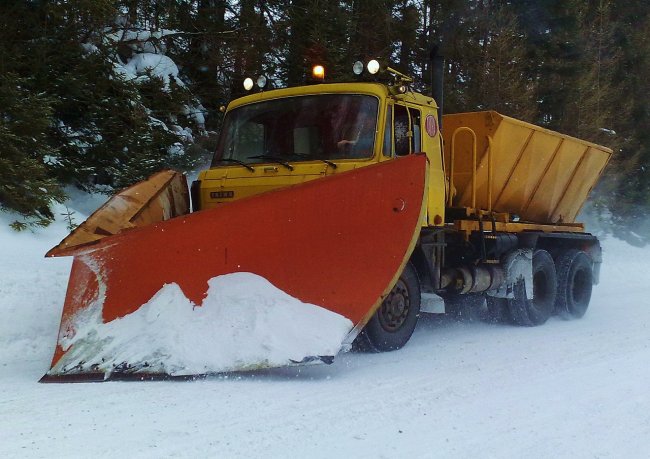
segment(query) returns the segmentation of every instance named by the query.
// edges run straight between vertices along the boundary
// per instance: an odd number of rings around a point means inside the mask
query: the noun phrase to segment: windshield
[[[372,157],[377,121],[378,99],[374,96],[325,94],[276,99],[242,106],[229,112],[225,120],[222,132],[212,166],[244,161],[245,164],[280,161],[285,162],[364,158]]]

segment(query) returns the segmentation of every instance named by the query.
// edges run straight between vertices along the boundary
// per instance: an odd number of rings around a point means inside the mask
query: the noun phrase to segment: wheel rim
[[[398,330],[404,323],[408,315],[410,307],[410,296],[406,284],[400,279],[395,286],[384,300],[380,308],[378,316],[381,326],[387,331],[393,332]]]

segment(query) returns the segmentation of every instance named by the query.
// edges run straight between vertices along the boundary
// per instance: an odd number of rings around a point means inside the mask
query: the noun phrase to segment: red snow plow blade
[[[165,175],[161,181],[169,185],[151,187],[148,198],[140,199],[143,211],[167,220],[138,227],[129,216],[130,229],[76,244],[61,244],[47,255],[74,255],[57,344],[51,367],[42,382],[169,377],[239,371],[302,363],[317,359],[327,361],[354,339],[391,289],[413,250],[423,220],[426,183],[426,156],[412,155],[224,204],[216,208],[174,217],[174,212],[149,212],[148,207],[170,209],[167,189],[179,182]],[[239,301],[236,296],[218,297],[233,278],[256,281],[246,285],[262,285],[266,289],[277,289],[278,302],[299,301],[306,309],[277,309],[277,317],[263,307],[276,304],[262,295],[254,301]],[[314,345],[304,350],[273,351],[274,343],[299,347],[335,321],[341,336],[328,349]],[[183,347],[193,364],[186,365],[175,358],[173,346],[160,345],[157,340],[171,328],[177,331],[166,342],[178,343],[189,337],[195,340]],[[205,323],[194,323],[197,315],[238,303],[240,308]],[[269,355],[245,349],[254,336]],[[102,208],[116,208],[105,204],[87,222],[101,220]],[[140,197],[139,186],[147,186],[148,180],[126,190]],[[253,307],[267,315],[245,319]],[[213,341],[230,334],[240,341]],[[159,323],[168,312],[171,316],[166,326]],[[84,224],[87,232],[94,234],[93,225]],[[121,344],[135,348],[126,353]],[[266,322],[271,330],[259,331]],[[148,330],[164,330],[157,334]]]

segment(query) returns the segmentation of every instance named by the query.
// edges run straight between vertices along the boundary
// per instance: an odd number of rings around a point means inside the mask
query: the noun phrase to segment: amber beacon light
[[[312,77],[315,79],[323,81],[325,76],[325,70],[323,66],[321,65],[314,65],[312,69]]]

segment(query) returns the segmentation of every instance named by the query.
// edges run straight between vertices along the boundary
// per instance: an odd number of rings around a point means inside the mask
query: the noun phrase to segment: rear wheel
[[[553,313],[555,309],[555,305],[557,286],[557,278],[555,266],[552,258],[548,252],[544,250],[537,250],[534,254],[532,263],[533,299],[527,299],[524,279],[520,279],[514,286],[514,298],[508,300],[508,309],[515,324],[526,326],[536,326],[544,324]]]
[[[354,345],[355,349],[364,351],[385,352],[399,349],[407,343],[413,333],[419,316],[420,306],[420,287],[417,273],[410,261],[405,267],[396,284],[386,297],[378,309],[355,340]]]
[[[589,256],[585,252],[577,250],[571,250],[558,257],[556,264],[557,269],[558,285],[555,307],[556,311],[562,318],[567,319],[579,318],[583,317],[588,307],[592,293],[593,277],[592,262]]]

